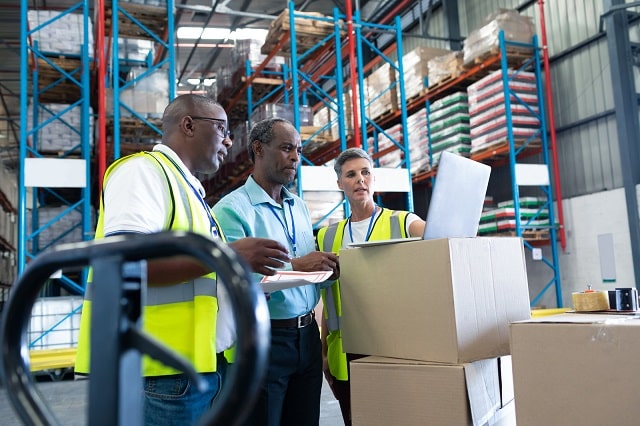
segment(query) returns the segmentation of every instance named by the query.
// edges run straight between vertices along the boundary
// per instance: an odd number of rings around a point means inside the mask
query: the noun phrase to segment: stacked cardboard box
[[[636,425],[640,416],[640,407],[637,396],[640,392],[640,384],[635,373],[640,367],[640,360],[637,355],[640,348],[640,321],[635,313],[625,315],[621,313],[615,314],[566,313],[561,315],[547,316],[511,324],[511,344],[513,367],[514,393],[517,402],[516,415],[517,426],[550,425]]]
[[[507,111],[505,109],[505,96],[509,96],[511,107],[509,112],[511,119],[511,128],[515,140],[519,141],[528,139],[536,135],[540,129],[540,120],[537,114],[539,110],[535,74],[523,71],[519,72],[509,70],[507,74],[508,82],[508,88],[504,86],[502,70],[496,70],[480,80],[470,85],[467,89],[469,101],[469,109],[471,128],[471,153],[481,151],[487,148],[504,143],[507,139],[508,133]]]
[[[443,151],[447,151],[461,155],[468,156],[471,149],[470,129],[469,120],[469,106],[467,94],[462,92],[457,92],[440,99],[432,103],[428,117],[429,126],[431,158],[431,165],[436,166]]]
[[[522,241],[518,238],[456,238],[425,241],[408,241],[340,250],[342,312],[341,327],[345,352],[374,356],[383,358],[365,358],[351,363],[353,425],[393,425],[400,416],[404,424],[463,425],[481,425],[497,416],[508,406],[512,398],[501,394],[500,389],[509,389],[509,368],[498,369],[498,359],[509,354],[509,322],[530,318],[528,290]]]
[[[427,47],[419,47],[403,55],[404,86],[406,99],[410,99],[421,94],[422,91],[427,88],[424,80],[428,77],[429,71],[428,64],[431,59],[445,55],[450,52],[450,50]]]

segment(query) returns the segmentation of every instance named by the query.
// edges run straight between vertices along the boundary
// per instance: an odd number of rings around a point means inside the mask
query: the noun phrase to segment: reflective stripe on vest
[[[198,372],[212,372],[216,370],[215,336],[217,304],[216,274],[212,273],[194,280],[170,286],[148,286],[143,314],[143,326],[144,330],[188,359]],[[166,179],[171,203],[164,226],[164,230],[184,230],[211,237],[211,223],[201,210],[202,206],[196,195],[180,173],[179,169],[163,154],[158,152],[144,152],[122,158],[109,167],[104,178],[105,185],[113,169],[128,159],[136,156],[151,157],[149,161],[159,169]],[[91,297],[91,285],[88,284],[81,321],[76,362],[76,373],[89,373],[89,356]],[[144,356],[143,361],[143,376],[157,376],[180,373],[174,369]],[[104,238],[104,207],[101,199],[100,212],[96,229],[96,239]],[[183,334],[184,327],[193,327],[192,333]]]

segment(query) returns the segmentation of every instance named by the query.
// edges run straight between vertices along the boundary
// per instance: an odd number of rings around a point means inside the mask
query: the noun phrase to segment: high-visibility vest
[[[339,279],[328,288],[320,290],[324,306],[323,311],[328,329],[327,342],[327,351],[328,363],[331,374],[338,380],[348,381],[348,372],[346,355],[343,350],[340,326],[340,319],[342,314]],[[371,241],[387,239],[406,238],[406,222],[409,212],[383,209],[373,225],[369,239]],[[321,251],[332,252],[338,254],[342,246],[344,231],[349,219],[341,221],[320,229],[317,235],[318,246]]]
[[[216,295],[216,276],[214,272],[194,280],[174,285],[164,286],[148,286],[142,313],[142,329],[159,341],[191,362],[197,372],[216,372],[216,349],[215,340],[218,305]],[[144,157],[158,168],[166,178],[172,204],[165,225],[165,229],[189,231],[211,237],[211,222],[203,212],[203,204],[176,165],[166,156],[159,152],[140,152],[123,158],[111,165],[105,173],[105,184],[112,172],[130,159],[136,157]],[[76,360],[75,372],[81,374],[89,374],[90,359],[91,286],[88,282],[82,312]],[[147,356],[143,356],[142,365],[142,376],[160,376],[182,373]],[[104,207],[101,199],[95,239],[104,239]],[[220,237],[224,240],[221,230],[218,230]]]

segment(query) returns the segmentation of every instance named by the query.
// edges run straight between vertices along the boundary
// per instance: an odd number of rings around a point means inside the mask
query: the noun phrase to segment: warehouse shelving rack
[[[28,2],[21,2],[21,94],[20,98],[21,110],[19,170],[18,241],[18,275],[22,273],[30,259],[59,241],[79,226],[82,231],[83,239],[89,239],[92,231],[89,177],[91,160],[90,135],[90,101],[89,74],[91,59],[89,52],[89,40],[90,26],[89,19],[90,1],[84,0],[73,5],[55,17],[33,28],[28,28]],[[27,193],[25,175],[26,164],[33,159],[53,158],[58,160],[71,159],[85,161],[85,184],[80,187],[80,197],[74,200],[63,188],[49,187],[44,184],[34,186],[31,194]],[[41,51],[37,39],[38,32],[70,13],[81,14],[84,41],[79,55],[73,55]],[[42,151],[39,141],[39,135],[54,123],[61,123],[80,136],[80,143],[66,150],[54,153]],[[63,219],[74,212],[80,212],[81,221],[60,231],[47,246],[40,245],[39,236],[45,230],[50,230]],[[38,217],[45,195],[66,207],[61,213],[47,223],[41,224]],[[73,277],[63,274],[58,281],[72,294],[82,294],[86,280],[85,274]],[[80,124],[70,123],[65,115],[75,107],[80,107]],[[67,104],[61,111],[55,112],[46,107],[45,102]],[[30,204],[32,213],[31,232],[27,232],[27,209]],[[39,122],[40,111],[50,115],[46,120]],[[28,122],[28,110],[32,112],[33,122]]]
[[[122,93],[159,70],[166,69],[169,89],[169,102],[176,97],[175,50],[175,31],[174,0],[167,0],[163,6],[150,6],[131,3],[118,0],[112,0],[111,8],[107,10],[107,18],[112,24],[110,35],[111,42],[110,49],[112,53],[110,61],[109,81],[113,90],[113,119],[110,127],[112,131],[113,159],[119,158],[121,154],[121,140],[125,132],[122,125],[121,114],[122,108],[142,125],[143,130],[137,129],[138,133],[143,132],[149,136],[162,137],[159,120],[153,120],[140,114],[122,100]],[[142,74],[126,82],[120,75],[120,66],[118,40],[126,37],[152,40],[163,54],[157,55],[153,61]]]
[[[549,268],[551,277],[541,290],[531,301],[531,306],[535,306],[550,289],[554,288],[557,307],[562,308],[562,297],[555,217],[553,199],[546,110],[541,71],[541,61],[538,46],[537,36],[533,37],[531,43],[523,43],[506,40],[503,30],[498,34],[498,49],[490,55],[486,55],[463,73],[441,85],[430,88],[425,97],[427,115],[429,111],[430,103],[456,91],[463,90],[472,82],[496,70],[500,70],[505,107],[507,135],[504,141],[471,154],[471,159],[489,164],[493,167],[509,166],[510,175],[510,187],[513,197],[515,221],[515,234],[523,239],[524,246],[531,252],[543,245],[548,245],[552,254],[548,257],[542,256],[539,260]],[[536,185],[543,201],[534,215],[524,221],[521,217],[520,186],[517,177],[517,171],[519,160],[539,154],[542,160],[538,165],[544,166],[546,175],[544,180]],[[534,72],[539,111],[535,111],[524,102],[519,97],[509,86],[510,81],[520,72],[526,69]],[[512,105],[522,105],[538,123],[535,133],[531,136],[523,139],[514,135]],[[429,171],[413,176],[414,183],[434,179],[437,174],[437,166]],[[541,217],[547,211],[549,225],[532,225],[532,222]],[[548,238],[540,238],[540,231],[547,234]],[[528,238],[532,231],[535,238]]]
[[[83,241],[90,239],[93,231],[90,190],[91,150],[90,68],[93,56],[89,52],[89,36],[91,29],[89,18],[90,1],[84,0],[70,6],[52,18],[32,28],[28,27],[28,2],[21,1],[20,48],[20,105],[21,109],[18,190],[18,238],[17,261],[18,276],[22,275],[27,265],[33,258],[59,242],[70,233],[80,228]],[[81,15],[83,42],[79,54],[71,54],[41,50],[38,41],[38,33],[70,14]],[[74,146],[52,152],[41,145],[40,136],[54,125],[62,125],[79,136],[80,142]],[[57,279],[49,280],[55,292],[61,287],[71,294],[78,296],[83,294],[87,278],[86,270],[76,271],[61,271]],[[30,336],[29,348],[34,349],[49,334],[68,326],[76,312],[60,312],[54,325],[43,320],[43,324],[34,327]],[[53,366],[52,361],[60,349],[45,349],[32,350],[32,355],[40,361],[37,367],[45,371],[63,366]],[[40,210],[50,202],[63,207],[62,211],[46,223],[40,223]],[[53,174],[69,174],[70,161],[74,164],[75,182],[51,183],[57,179]],[[42,244],[39,239],[43,232],[49,232],[53,239],[47,244]],[[47,169],[48,176],[34,176],[34,168]],[[72,121],[70,112],[79,107],[79,122]],[[31,230],[27,228],[27,208],[31,209]],[[54,103],[65,105],[54,110],[46,105]],[[70,357],[64,367],[73,367],[73,361]],[[46,160],[45,164],[33,165],[33,161]],[[48,118],[40,121],[40,113],[47,114]],[[80,221],[71,216],[79,213]],[[27,185],[33,190],[30,194],[27,190]],[[63,343],[73,344],[70,340]]]
[[[285,87],[275,96],[268,98],[273,101],[284,100],[293,104],[294,116],[294,125],[300,130],[299,105],[304,104],[326,106],[335,114],[329,122],[304,138],[301,166],[323,166],[351,143],[351,137],[346,126],[352,117],[347,117],[343,102],[346,85],[350,82],[353,87],[364,87],[364,72],[371,68],[362,66],[364,54],[375,57],[377,62],[387,62],[401,75],[403,74],[401,61],[395,62],[389,58],[389,50],[381,51],[372,43],[367,40],[367,33],[379,31],[393,33],[396,40],[394,47],[398,53],[402,51],[400,18],[396,18],[395,25],[379,25],[362,22],[357,11],[353,17],[354,37],[358,46],[359,66],[358,75],[352,76],[347,83],[343,80],[344,58],[348,55],[344,39],[343,23],[347,17],[343,15],[335,8],[331,17],[310,16],[296,12],[292,1],[288,7],[289,22],[292,23],[260,67],[250,73],[248,67],[246,85],[241,89],[247,91],[250,118],[253,107],[259,103],[264,102],[265,98],[254,102],[250,90],[252,79],[264,68],[265,64],[289,42],[290,62],[289,75],[284,77]],[[310,45],[306,43],[304,49],[297,45],[296,18],[333,24],[333,32],[320,38]],[[363,125],[361,130],[364,140],[363,148],[367,149],[366,136],[369,131],[377,139],[378,135],[386,132],[378,123],[378,117],[369,117],[363,95],[361,92],[357,113],[362,119]],[[401,99],[399,107],[395,110],[402,119],[406,120],[407,113],[403,79],[399,78],[388,90],[397,90]],[[249,174],[249,168],[243,168],[237,178],[217,180],[215,191],[221,189],[223,185],[236,184]],[[314,139],[335,124],[338,128],[338,138],[334,141],[318,141]],[[402,141],[394,141],[395,146],[408,154],[408,140],[405,128]],[[408,155],[399,167],[407,167],[407,179],[411,182]],[[407,209],[413,209],[412,191],[407,192]],[[297,190],[299,195],[304,196],[301,179],[297,180]],[[327,216],[346,203],[342,201],[329,212]],[[313,226],[320,225],[325,217]],[[349,215],[347,206],[344,213]],[[380,154],[375,152],[374,159]],[[377,144],[373,149],[377,152]]]

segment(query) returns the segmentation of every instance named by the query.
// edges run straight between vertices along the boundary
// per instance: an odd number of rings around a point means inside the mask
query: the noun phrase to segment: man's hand
[[[277,272],[273,269],[280,269],[290,260],[287,248],[275,240],[260,238],[246,237],[228,244],[250,267],[252,271],[264,275],[273,275]]]
[[[302,257],[291,259],[293,270],[304,272],[323,271],[333,271],[332,276],[328,279],[333,280],[339,278],[339,262],[338,257],[336,254],[329,252],[314,251]]]

